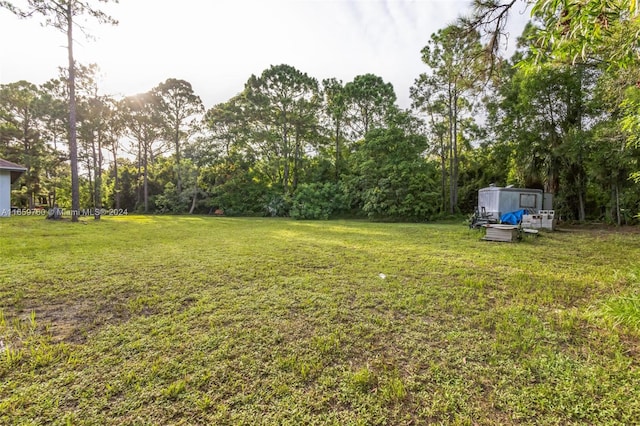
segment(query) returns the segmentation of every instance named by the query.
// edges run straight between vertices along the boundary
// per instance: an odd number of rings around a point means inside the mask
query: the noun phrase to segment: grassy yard
[[[591,230],[549,233],[514,244],[481,242],[479,231],[468,230],[463,224],[382,224],[354,221],[305,222],[271,219],[127,216],[75,224],[28,217],[14,217],[0,221],[0,424],[430,424],[630,424],[640,422],[640,233]]]

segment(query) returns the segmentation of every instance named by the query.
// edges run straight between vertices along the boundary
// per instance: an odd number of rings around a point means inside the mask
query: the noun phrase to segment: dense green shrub
[[[289,216],[290,206],[290,200],[288,196],[276,193],[271,193],[263,207],[265,215],[273,217],[284,217]]]
[[[440,204],[438,184],[438,173],[435,165],[424,158],[423,153],[427,146],[424,137],[408,134],[399,129],[380,129],[369,132],[352,157],[354,175],[348,179],[350,191],[361,209],[370,219],[383,220],[399,220],[418,221],[427,220],[432,215],[438,212]]]
[[[210,205],[212,209],[221,209],[225,215],[234,216],[260,216],[265,214],[266,206],[273,195],[270,188],[262,182],[256,180],[249,174],[238,173],[232,176],[223,183],[215,186],[211,198]]]
[[[183,213],[188,210],[189,198],[188,193],[184,192],[180,194],[177,193],[175,185],[171,182],[168,182],[165,186],[165,188],[162,194],[152,197],[152,201],[153,205],[149,208],[159,213],[165,213],[176,214]]]
[[[329,218],[332,213],[343,210],[346,206],[347,197],[341,185],[333,183],[313,183],[300,185],[297,189],[292,201],[290,214],[292,218],[301,219],[325,220]]]

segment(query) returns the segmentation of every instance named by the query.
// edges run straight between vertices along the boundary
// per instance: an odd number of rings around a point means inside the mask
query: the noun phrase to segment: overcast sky
[[[425,67],[420,58],[420,51],[427,43],[431,34],[451,23],[460,15],[469,11],[469,0],[138,0],[123,0],[118,4],[95,3],[119,21],[119,26],[98,25],[91,20],[84,24],[96,40],[89,40],[77,31],[75,50],[77,61],[83,64],[98,63],[102,73],[100,84],[103,94],[130,95],[146,91],[170,77],[189,81],[208,109],[240,92],[251,74],[258,75],[271,65],[288,64],[318,79],[336,77],[346,83],[358,74],[373,73],[393,84],[401,107],[409,107],[409,87]],[[20,20],[4,9],[0,9],[0,84],[23,80],[39,84],[58,75],[58,67],[66,65],[66,36],[54,28],[41,26],[41,17]],[[512,15],[511,40],[515,41],[529,15],[520,4]]]

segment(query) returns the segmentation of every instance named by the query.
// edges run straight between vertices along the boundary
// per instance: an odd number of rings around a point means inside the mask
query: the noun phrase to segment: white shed
[[[11,213],[11,186],[27,169],[19,165],[0,158],[0,217],[8,217]]]
[[[478,212],[482,215],[497,220],[505,213],[512,212],[517,210],[524,209],[537,212],[543,209],[552,210],[552,195],[541,190],[536,189],[505,187],[490,186],[490,187],[480,189],[478,192]]]

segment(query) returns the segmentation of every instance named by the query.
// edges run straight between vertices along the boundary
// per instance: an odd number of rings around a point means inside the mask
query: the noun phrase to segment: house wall
[[[10,172],[5,170],[0,170],[0,217],[10,217],[11,197],[11,183]]]

